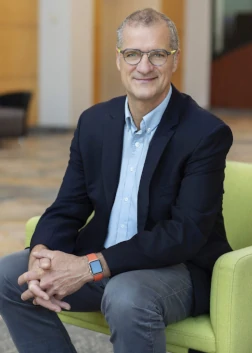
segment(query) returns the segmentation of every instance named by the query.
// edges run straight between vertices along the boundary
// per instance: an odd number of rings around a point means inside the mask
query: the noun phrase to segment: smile
[[[140,78],[142,79],[135,78],[133,79],[141,83],[147,83],[152,81],[156,79],[156,77],[152,78]]]

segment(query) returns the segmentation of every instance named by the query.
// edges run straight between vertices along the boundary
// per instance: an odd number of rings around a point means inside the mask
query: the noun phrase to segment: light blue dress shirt
[[[140,180],[144,165],[150,142],[155,132],[165,110],[169,102],[172,92],[172,86],[171,86],[168,94],[160,105],[143,117],[140,126],[140,130],[137,130],[128,106],[128,100],[126,97],[125,106],[125,121],[123,146],[120,176],[119,182],[115,199],[112,209],[108,229],[108,233],[104,245],[105,249],[123,241],[129,240],[131,238],[137,233],[137,199]]]

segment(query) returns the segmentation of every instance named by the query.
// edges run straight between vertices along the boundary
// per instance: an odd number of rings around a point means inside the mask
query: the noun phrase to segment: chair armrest
[[[214,267],[211,290],[210,318],[216,338],[216,353],[243,353],[251,351],[252,343],[251,325],[252,321],[252,246],[222,255],[217,261]]]
[[[33,217],[27,221],[25,228],[25,247],[29,247],[30,246],[30,242],[33,234],[35,230],[37,224],[40,218],[40,216],[35,216],[37,217]]]

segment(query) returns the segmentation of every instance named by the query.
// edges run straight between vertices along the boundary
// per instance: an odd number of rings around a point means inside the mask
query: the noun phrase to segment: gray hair
[[[146,9],[136,11],[129,15],[120,25],[117,30],[117,47],[122,49],[123,41],[123,32],[126,26],[136,26],[140,25],[148,27],[162,22],[163,20],[166,24],[170,31],[170,46],[173,51],[179,49],[179,44],[180,46],[178,34],[176,26],[173,21],[164,14],[155,10],[151,8],[144,8]]]

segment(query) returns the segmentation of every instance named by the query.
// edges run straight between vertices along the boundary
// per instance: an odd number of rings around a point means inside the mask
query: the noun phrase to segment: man
[[[116,61],[127,95],[92,107],[81,115],[72,141],[70,159],[58,196],[41,218],[32,239],[30,249],[8,256],[0,261],[0,310],[19,352],[25,353],[44,352],[66,353],[76,352],[65,329],[55,313],[63,309],[78,311],[103,311],[111,331],[111,339],[116,353],[145,353],[150,352],[165,353],[165,326],[190,316],[208,312],[211,274],[215,261],[221,254],[231,251],[226,239],[222,211],[223,184],[226,155],[232,143],[232,132],[223,122],[198,106],[189,96],[179,93],[171,83],[172,75],[176,70],[180,53],[176,26],[166,16],[151,9],[146,9],[132,14],[119,26]],[[82,227],[94,210],[94,216],[87,226]]]

